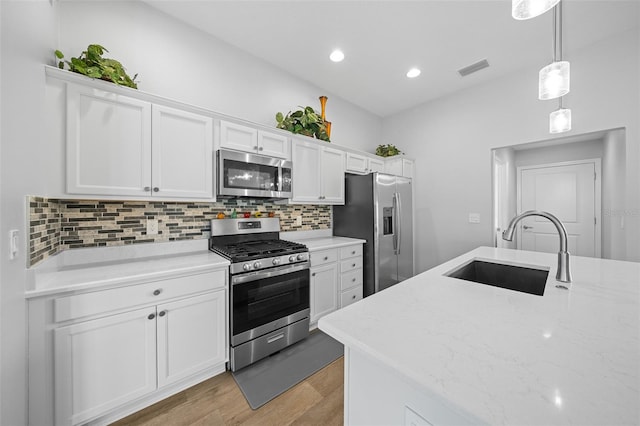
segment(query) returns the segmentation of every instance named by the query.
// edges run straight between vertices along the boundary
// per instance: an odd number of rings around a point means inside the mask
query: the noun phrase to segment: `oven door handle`
[[[303,270],[309,270],[309,262],[307,261],[293,265],[286,265],[266,270],[232,276],[231,280],[232,285],[240,284],[283,275]]]

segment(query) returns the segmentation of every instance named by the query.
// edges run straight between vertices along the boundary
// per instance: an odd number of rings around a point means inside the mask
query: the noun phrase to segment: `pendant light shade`
[[[550,64],[541,69],[539,73],[539,99],[542,100],[554,99],[566,95],[570,90],[570,64],[566,61],[558,61]]]
[[[512,0],[512,15],[514,19],[521,20],[531,19],[544,13],[554,7],[560,0]]]
[[[565,132],[571,130],[571,110],[561,107],[550,114],[549,127],[550,133],[560,133]]]

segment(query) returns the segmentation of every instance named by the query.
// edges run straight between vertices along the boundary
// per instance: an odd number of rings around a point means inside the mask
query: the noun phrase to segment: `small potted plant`
[[[385,144],[387,145],[381,144],[383,145],[379,145],[376,149],[376,155],[384,157],[388,157],[403,154],[403,152],[398,149],[395,145],[389,144]]]
[[[330,142],[329,136],[324,121],[315,111],[312,107],[308,106],[292,112],[290,112],[284,115],[280,112],[276,113],[277,128],[287,130],[295,134],[301,134],[307,136],[316,138],[325,141]]]

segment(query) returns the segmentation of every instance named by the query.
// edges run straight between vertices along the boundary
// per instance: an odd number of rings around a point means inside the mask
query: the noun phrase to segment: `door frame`
[[[517,214],[522,213],[522,191],[521,189],[522,179],[521,175],[523,170],[527,170],[551,167],[567,166],[585,164],[593,164],[595,172],[594,185],[594,211],[595,219],[594,240],[595,258],[602,258],[602,182],[601,158],[590,158],[592,159],[575,160],[569,161],[521,166],[517,166],[516,180],[517,202]],[[522,231],[521,226],[517,228],[518,250],[522,239],[521,233]]]

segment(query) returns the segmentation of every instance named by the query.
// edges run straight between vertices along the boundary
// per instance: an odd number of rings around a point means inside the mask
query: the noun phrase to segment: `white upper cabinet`
[[[213,118],[89,87],[67,83],[67,193],[72,194],[173,198],[188,199],[213,199]]]
[[[411,178],[413,178],[414,170],[414,161],[406,158],[398,157],[394,157],[386,159],[385,164],[385,173]]]
[[[290,147],[289,138],[283,135],[268,132],[251,127],[235,123],[224,121],[220,121],[220,128],[221,132],[220,147],[251,153],[255,153],[268,156],[281,158],[290,159]]]
[[[366,174],[374,172],[384,172],[385,161],[381,159],[372,158],[365,155],[351,152],[346,152],[346,172],[358,174]]]
[[[315,204],[344,204],[344,189],[345,155],[344,151],[321,145],[320,143],[294,140],[292,146],[293,176],[293,196],[292,203]]]
[[[213,193],[213,118],[158,105],[153,105],[152,126],[152,180],[154,195],[176,198],[211,198]]]
[[[89,87],[67,84],[67,192],[74,194],[148,196],[149,192],[144,190],[151,187],[151,103]]]

